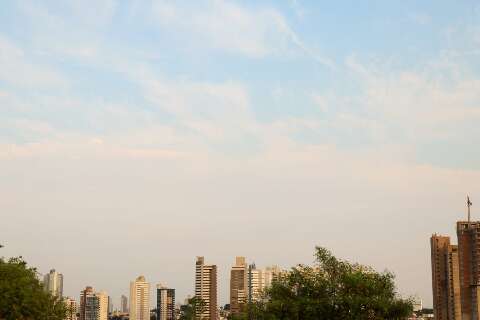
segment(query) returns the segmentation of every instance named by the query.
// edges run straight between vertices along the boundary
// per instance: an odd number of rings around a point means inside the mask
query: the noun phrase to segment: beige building
[[[78,305],[74,298],[69,297],[65,297],[67,298],[64,298],[64,302],[67,308],[67,311],[66,320],[77,320]]]
[[[150,292],[150,285],[146,281],[144,276],[138,276],[135,281],[130,282],[130,305],[129,309],[130,313],[130,320],[150,320],[150,300],[149,296]]]
[[[230,310],[232,314],[239,314],[242,310],[244,306],[247,301],[248,289],[248,269],[245,257],[236,257],[235,265],[231,267],[230,278]]]
[[[57,297],[62,298],[63,294],[63,276],[62,274],[55,271],[55,269],[51,269],[49,273],[44,276],[43,284],[44,286],[45,291],[46,291]]]
[[[258,301],[265,286],[264,287],[263,273],[261,269],[257,269],[255,265],[256,264],[253,264],[249,266],[248,273],[248,301],[251,302]]]
[[[97,320],[108,320],[108,314],[109,298],[106,292],[104,291],[100,291],[95,294],[98,299],[98,315]]]
[[[270,287],[273,281],[279,277],[282,273],[283,272],[281,268],[277,266],[268,266],[270,267],[266,267],[263,271],[263,288],[265,288]]]
[[[437,320],[462,320],[462,314],[459,267],[458,250],[456,245],[451,245],[449,237],[434,234],[430,239],[431,245],[432,288],[433,294],[433,303],[435,318]]]
[[[217,315],[218,312],[217,307],[217,265],[206,265],[204,261],[204,257],[197,257],[196,265],[195,284],[195,296],[201,299],[205,304],[200,316],[200,320],[217,320],[218,316]]]

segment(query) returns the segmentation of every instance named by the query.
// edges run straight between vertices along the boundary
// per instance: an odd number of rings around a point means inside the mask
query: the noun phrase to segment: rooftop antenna
[[[470,207],[472,206],[472,202],[470,200],[468,194],[467,196],[467,201],[468,217],[468,222],[470,225]]]

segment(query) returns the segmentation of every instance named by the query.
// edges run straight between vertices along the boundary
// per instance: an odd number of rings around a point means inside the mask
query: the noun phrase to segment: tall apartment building
[[[458,251],[457,246],[450,244],[450,238],[445,236],[433,235],[430,240],[431,246],[432,289],[433,293],[433,301],[435,320],[461,320],[462,316],[459,269],[458,258]]]
[[[236,257],[235,264],[231,269],[230,276],[230,310],[233,315],[238,314],[241,312],[244,306],[247,301],[248,289],[248,268],[245,257]]]
[[[108,320],[109,299],[109,297],[105,291],[102,291],[95,293],[96,298],[97,296],[98,302],[98,313],[97,320]]]
[[[248,268],[248,301],[251,302],[257,301],[259,299],[264,288],[263,273],[261,269],[257,269],[255,264],[251,264]]]
[[[64,298],[64,302],[67,308],[66,320],[77,320],[78,305],[74,298],[68,297]]]
[[[81,291],[80,296],[80,315],[79,320],[98,320],[99,302],[92,287],[88,286],[83,290]]]
[[[121,295],[120,304],[120,311],[123,313],[128,313],[128,299],[125,295]]]
[[[44,276],[43,284],[44,286],[45,291],[49,292],[53,295],[58,297],[61,298],[63,297],[63,275],[55,271],[55,269],[51,269],[49,273],[45,275]]]
[[[277,266],[268,266],[270,267],[266,267],[263,271],[263,288],[267,288],[271,286],[272,282],[280,277],[283,272],[281,268]]]
[[[94,292],[93,287],[87,286],[80,294],[80,306],[79,313],[80,315],[79,320],[108,320],[108,296],[105,291],[98,292]]]
[[[460,284],[461,296],[462,316],[462,320],[476,320],[480,319],[480,247],[480,221],[471,222],[467,221],[459,221],[457,224],[458,250],[458,254],[460,274]]]
[[[146,281],[144,276],[138,276],[135,281],[130,282],[130,320],[150,320],[150,301],[149,297],[150,291],[150,285]]]
[[[204,257],[197,257],[196,265],[195,286],[195,296],[203,300],[205,304],[203,311],[200,316],[200,319],[213,320],[217,320],[217,265],[206,265],[204,261]]]
[[[175,320],[175,289],[168,288],[163,286],[159,284],[157,287],[157,320]]]

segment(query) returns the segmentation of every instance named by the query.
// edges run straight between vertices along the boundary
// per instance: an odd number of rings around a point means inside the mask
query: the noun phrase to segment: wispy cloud
[[[25,53],[22,49],[0,33],[0,80],[15,86],[27,88],[43,88],[47,87],[64,88],[68,83],[67,79],[60,73],[55,70],[55,68],[36,63],[32,58]]]
[[[241,54],[254,58],[260,58],[270,55],[281,55],[298,49],[325,66],[332,67],[333,63],[330,59],[312,51],[291,28],[286,19],[279,11],[272,8],[262,7],[248,8],[232,1],[222,0],[207,0],[199,2],[196,6],[187,6],[165,1],[154,2],[152,11],[157,23],[165,27],[188,33],[190,38],[212,47],[234,53]]]

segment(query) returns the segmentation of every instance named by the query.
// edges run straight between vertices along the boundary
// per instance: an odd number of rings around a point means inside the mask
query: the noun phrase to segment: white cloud
[[[461,68],[457,62],[453,61],[434,63],[421,70],[401,71],[392,72],[388,69],[383,69],[360,63],[356,58],[349,57],[346,62],[347,66],[361,84],[362,92],[360,97],[363,101],[363,112],[382,126],[396,131],[393,136],[388,136],[387,139],[405,139],[404,142],[432,141],[439,138],[454,137],[458,138],[465,135],[464,126],[468,121],[480,121],[480,81]],[[388,130],[380,131],[385,134]]]
[[[185,7],[166,1],[158,1],[153,4],[153,11],[156,21],[163,27],[176,29],[188,33],[191,41],[199,41],[201,45],[205,45],[235,53],[239,53],[254,58],[259,58],[274,54],[281,54],[299,50],[325,66],[332,67],[334,63],[329,59],[309,49],[289,26],[284,16],[277,10],[270,8],[247,8],[230,1],[222,0],[208,0],[201,2],[200,7],[193,6]]]
[[[49,87],[64,88],[68,83],[66,79],[59,73],[50,67],[35,63],[21,48],[17,46],[5,37],[0,34],[0,80],[15,86],[22,87],[29,87],[42,88]]]
[[[410,13],[408,16],[410,20],[420,25],[427,25],[431,23],[432,19],[433,18],[429,15],[424,13],[420,13],[416,12],[418,13]]]

